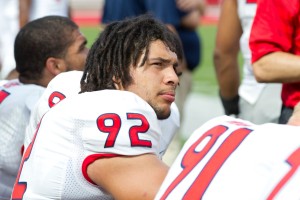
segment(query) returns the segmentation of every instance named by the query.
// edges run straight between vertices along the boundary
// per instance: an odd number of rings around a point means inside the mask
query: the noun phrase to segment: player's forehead
[[[148,60],[157,59],[159,58],[171,60],[176,60],[177,62],[177,54],[175,52],[171,51],[169,47],[161,40],[154,40],[156,41],[152,41],[149,45],[149,49]]]

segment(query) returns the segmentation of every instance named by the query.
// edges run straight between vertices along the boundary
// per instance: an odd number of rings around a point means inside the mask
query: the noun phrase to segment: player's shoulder
[[[118,102],[122,103],[122,101],[133,100],[138,101],[136,102],[144,101],[142,98],[137,95],[133,93],[128,91],[124,91],[112,89],[107,89],[105,90],[101,90],[89,92],[86,92],[82,93],[81,97],[84,98],[88,98],[92,96],[98,99],[103,99],[103,101],[109,100],[113,102]]]
[[[34,106],[43,93],[45,89],[44,87],[34,84],[22,84],[18,79],[14,79],[8,81],[0,87],[0,97],[1,95],[3,101],[8,103],[12,103],[12,101],[15,106],[23,106],[25,105],[30,112]]]
[[[30,95],[29,96],[39,95],[43,92],[45,88],[41,86],[34,84],[25,84],[21,83],[18,79],[14,79],[12,80],[7,81],[1,86],[0,87],[2,91],[12,92],[11,93],[11,95],[16,95],[14,96],[20,95],[24,95],[30,93]],[[26,98],[28,98],[27,96],[23,96]],[[21,98],[23,99],[25,98]]]
[[[78,71],[74,70],[74,71],[63,72],[54,77],[49,83],[47,88],[58,87],[67,87],[73,84],[77,85],[76,86],[80,84],[80,81],[83,73],[82,71]]]
[[[83,74],[83,71],[72,70],[72,71],[63,72],[59,74],[52,79],[54,81],[62,80],[66,78],[81,78]]]
[[[84,98],[85,99],[91,99],[95,103],[100,102],[102,103],[104,107],[110,106],[110,107],[122,110],[123,109],[131,109],[136,108],[145,109],[149,109],[151,108],[149,104],[147,102],[137,95],[133,93],[128,91],[112,90],[100,90],[102,91],[98,91],[83,93],[80,97],[79,95],[78,99]]]
[[[276,138],[274,137],[282,138],[282,140],[288,139],[289,141],[289,138],[299,138],[296,140],[300,141],[300,133],[299,135],[300,130],[300,126],[296,126],[284,124],[269,123],[265,123],[265,124],[258,125],[256,128],[256,132],[258,132],[261,134],[269,135],[271,137]]]
[[[6,85],[4,84],[8,82],[8,80],[0,80],[0,87],[4,85]]]
[[[250,133],[255,137],[264,138],[271,138],[275,139],[276,138],[286,140],[283,138],[296,137],[300,139],[300,134],[298,134],[300,130],[300,126],[292,126],[273,123],[255,124],[249,121],[224,115],[222,116],[216,117],[208,121],[199,127],[193,132],[192,137],[197,138],[202,135],[209,132],[213,134],[217,132],[222,133],[228,132],[228,134],[238,131],[242,132],[244,130]],[[285,132],[287,134],[281,134]]]
[[[198,138],[203,135],[211,135],[217,133],[223,133],[229,130],[229,131],[239,129],[245,128],[248,129],[253,129],[256,125],[248,121],[232,117],[226,115],[222,115],[211,119],[204,123],[194,130],[190,138],[188,139],[194,138]]]
[[[66,109],[73,113],[78,112],[79,114],[81,109],[83,111],[98,112],[96,113],[103,112],[119,112],[119,113],[137,112],[150,113],[156,116],[151,106],[139,96],[131,92],[126,91],[114,90],[98,90],[100,91],[86,92],[76,95],[71,98],[67,98],[54,107],[56,109],[64,110]]]
[[[64,96],[68,96],[76,94],[78,94],[80,90],[80,82],[83,72],[81,71],[67,71],[69,72],[64,72],[59,74],[50,81],[47,87],[43,96],[48,100],[49,96],[54,92],[57,92],[63,94]]]
[[[238,118],[230,117],[232,116],[223,115],[211,119],[205,123],[201,126],[198,128],[204,127],[208,127],[220,125],[227,126],[232,126],[245,127],[256,126],[252,122]]]
[[[22,85],[18,79],[13,79],[11,80],[2,80],[1,79],[0,84],[1,82],[0,87],[4,89],[8,89],[13,87]]]

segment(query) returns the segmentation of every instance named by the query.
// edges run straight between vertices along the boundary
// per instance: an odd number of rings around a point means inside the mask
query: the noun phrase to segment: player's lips
[[[164,99],[169,102],[171,103],[175,101],[175,92],[171,91],[169,92],[164,92],[160,94],[163,98]]]

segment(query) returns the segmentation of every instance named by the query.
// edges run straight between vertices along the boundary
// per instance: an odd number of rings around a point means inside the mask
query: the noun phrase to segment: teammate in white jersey
[[[67,97],[74,96],[80,92],[80,82],[83,72],[84,71],[70,71],[61,73],[52,79],[49,83],[44,92],[40,98],[37,102],[30,116],[30,120],[26,129],[24,144],[25,150],[32,140],[36,131],[37,126],[40,121],[45,113],[56,104]]]
[[[36,131],[37,126],[43,115],[52,107],[59,102],[67,97],[70,97],[76,95],[80,92],[80,82],[83,72],[81,71],[68,71],[60,74],[53,78],[49,83],[47,87],[32,111],[28,126],[27,125],[24,143],[25,148],[29,145],[33,138]],[[163,120],[159,120],[163,135],[160,139],[159,152],[160,157],[162,157],[166,151],[175,134],[179,127],[180,123],[180,118],[178,109],[175,103],[172,103],[171,108],[171,113],[169,117]]]
[[[32,143],[27,147],[13,191],[12,199],[153,199],[167,172],[168,166],[163,163],[159,156],[159,141],[161,137],[161,129],[157,119],[165,119],[169,117],[171,112],[171,105],[175,99],[175,91],[179,81],[179,62],[182,58],[182,49],[177,35],[172,32],[162,23],[148,16],[140,16],[135,18],[116,22],[107,25],[90,50],[84,72],[81,81],[81,89],[80,94],[65,99],[50,109],[43,117]]]
[[[22,146],[24,142],[25,131],[33,107],[38,100],[50,80],[58,74],[65,71],[76,69],[83,70],[88,50],[85,46],[86,40],[79,30],[77,25],[69,19],[64,17],[57,17],[53,16],[40,19],[29,23],[21,29],[16,38],[15,45],[15,55],[19,77],[18,79],[10,80],[0,87],[0,130],[1,134],[0,147],[0,199],[9,199],[21,160],[22,150]]]
[[[22,84],[18,79],[14,79],[9,81],[0,88],[0,130],[1,134],[0,147],[1,145],[0,152],[0,199],[9,199],[11,194],[14,182],[17,175],[18,170],[21,159],[22,154],[22,150],[21,148],[24,140],[25,128],[29,120],[31,110],[35,103],[41,95],[44,88],[40,86],[33,84]]]
[[[177,199],[193,199],[214,200],[219,199],[242,200],[269,200],[273,199],[280,200],[293,200],[300,199],[299,189],[300,179],[300,172],[299,168],[300,158],[300,126],[283,125],[268,123],[261,125],[255,125],[250,122],[226,116],[221,116],[209,121],[195,131],[184,145],[180,153],[171,167],[155,199],[163,200],[168,199],[172,200]],[[298,115],[296,124],[300,124],[299,115]]]
[[[281,93],[281,84],[273,84],[258,83],[255,78],[251,63],[251,52],[249,46],[249,40],[252,24],[256,11],[256,0],[223,0],[221,8],[221,14],[219,19],[214,58],[215,67],[220,89],[220,95],[226,115],[236,115],[240,118],[259,124],[270,122],[277,123],[280,114],[281,104],[280,91]],[[243,79],[240,85],[240,77],[238,61],[238,55],[240,49],[243,57]]]

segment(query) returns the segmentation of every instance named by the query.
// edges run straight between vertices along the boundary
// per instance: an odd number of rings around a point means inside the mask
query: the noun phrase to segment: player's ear
[[[51,57],[49,57],[46,61],[46,68],[49,72],[55,76],[61,73],[62,72],[66,71],[65,63],[64,63],[62,59]]]
[[[112,78],[116,89],[119,90],[124,90],[123,86],[120,79],[117,79],[114,75],[113,78]]]

